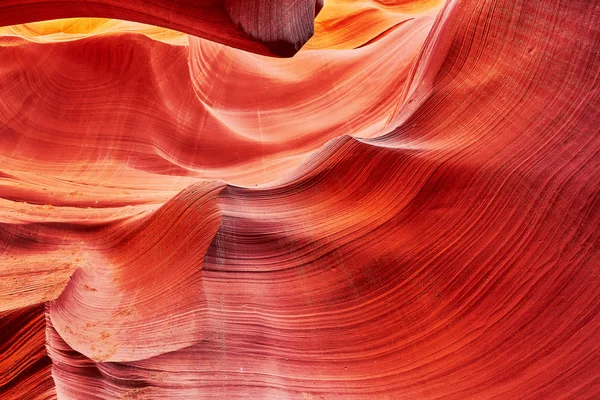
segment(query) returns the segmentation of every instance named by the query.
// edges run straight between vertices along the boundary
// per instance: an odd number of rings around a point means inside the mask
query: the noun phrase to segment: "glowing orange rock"
[[[231,37],[227,31],[193,32],[176,26],[197,12],[135,14],[137,22],[155,22],[139,15],[162,15],[166,26],[202,36],[196,37],[128,22],[77,21],[4,28],[0,51],[8,62],[0,66],[0,296],[3,354],[0,360],[3,395],[71,398],[295,398],[390,399],[437,398],[594,398],[600,396],[599,374],[600,286],[600,125],[600,9],[595,2],[451,0],[440,8],[439,2],[377,1],[355,3],[339,0],[326,4],[316,21],[315,35],[293,59],[268,58],[254,39],[273,44],[281,38],[295,51],[309,30],[306,20],[286,21],[284,10],[267,8],[268,2],[226,3],[219,12],[230,13],[243,28]],[[319,5],[299,0],[289,13],[313,19]],[[249,8],[256,7],[260,21],[252,20]],[[209,39],[259,54],[214,44]],[[374,22],[352,35],[365,20]]]
[[[220,43],[261,54],[273,54],[283,56],[292,56],[314,34],[313,23],[314,19],[322,7],[322,0],[191,0],[160,0],[156,1],[142,0],[82,0],[70,2],[62,2],[54,0],[41,0],[27,1],[9,0],[0,3],[0,26],[6,26],[54,19],[80,17],[113,18],[151,24],[184,32],[209,39]]]

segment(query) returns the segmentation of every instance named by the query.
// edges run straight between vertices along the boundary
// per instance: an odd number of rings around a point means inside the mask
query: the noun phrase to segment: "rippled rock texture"
[[[600,397],[600,5],[597,1],[431,0],[296,0],[96,1],[10,0],[0,3],[0,373],[0,399],[591,399]]]

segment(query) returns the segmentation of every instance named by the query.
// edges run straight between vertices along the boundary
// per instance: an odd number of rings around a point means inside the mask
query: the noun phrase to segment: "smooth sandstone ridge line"
[[[108,31],[95,34],[90,25],[44,31],[41,25],[12,27],[0,39],[0,86],[0,341],[0,398],[166,399],[591,399],[600,397],[600,106],[600,5],[595,1],[450,0],[443,5],[429,1],[335,1],[324,5],[317,19],[314,38],[293,58],[269,58],[238,38],[225,43],[221,31],[194,33],[173,25],[179,14],[162,15],[167,23],[128,18],[191,33],[186,42],[157,28],[105,21]],[[270,7],[266,18],[278,18],[272,29],[303,30]],[[274,34],[259,25],[247,29],[248,38]],[[245,19],[247,2],[228,8]],[[355,35],[350,32],[368,21],[373,22]],[[129,26],[127,33],[111,27]]]

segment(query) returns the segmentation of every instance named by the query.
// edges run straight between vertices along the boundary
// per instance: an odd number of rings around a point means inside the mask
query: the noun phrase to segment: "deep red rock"
[[[439,11],[429,2],[375,1],[360,5],[340,0],[325,5],[316,21],[315,38],[292,59],[271,58],[222,46],[227,29],[180,42],[142,26],[108,34],[38,33],[42,28],[20,27],[0,39],[0,102],[0,300],[2,390],[14,397],[104,398],[480,399],[597,398],[600,394],[600,273],[600,6],[594,1],[449,0]],[[244,40],[263,38],[301,45],[310,28],[268,2],[247,2],[224,6],[245,28]],[[289,14],[315,17],[315,3],[295,2]],[[162,14],[167,27],[194,15],[193,6],[188,13]],[[371,20],[362,33],[352,36],[349,29]]]

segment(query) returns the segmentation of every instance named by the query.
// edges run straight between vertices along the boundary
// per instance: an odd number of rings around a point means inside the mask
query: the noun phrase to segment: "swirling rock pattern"
[[[0,359],[0,396],[7,399],[27,397],[41,399],[50,399],[57,398],[52,377],[51,367],[52,363],[46,352],[46,336],[45,309],[43,305],[37,305],[32,307],[28,307],[0,313],[0,330],[2,337]]]
[[[313,34],[313,20],[323,6],[322,0],[129,0],[86,0],[70,1],[48,0],[8,0],[0,3],[0,26],[4,26],[37,21],[76,17],[95,17],[123,19],[166,27],[202,37],[242,49],[262,54],[272,54],[286,57],[294,55]]]
[[[185,2],[76,2],[86,15],[54,1],[6,2],[0,7],[2,25],[77,16],[127,19],[65,20],[4,27],[0,32],[0,106],[0,320],[1,331],[0,394],[3,398],[194,399],[260,398],[295,399],[480,399],[596,398],[600,397],[600,5],[595,1],[448,0],[444,5],[437,1],[330,0],[321,8],[320,1],[276,2]],[[274,58],[265,54],[289,56],[309,39],[317,13],[313,36],[293,58]],[[191,24],[213,13],[226,13],[206,24]]]

